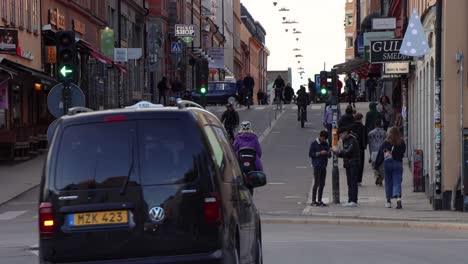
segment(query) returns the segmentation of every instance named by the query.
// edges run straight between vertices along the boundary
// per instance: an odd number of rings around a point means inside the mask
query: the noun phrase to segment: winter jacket
[[[366,117],[365,123],[366,131],[367,134],[371,132],[375,127],[375,121],[380,117],[380,113],[377,110],[377,105],[375,102],[371,102],[369,105],[369,112],[367,112]]]
[[[375,162],[374,167],[375,169],[380,167],[380,165],[384,162],[385,158],[384,152],[386,151],[390,151],[392,160],[402,162],[403,158],[404,158],[404,154],[406,150],[406,146],[404,142],[403,142],[399,145],[395,146],[390,143],[391,142],[385,141],[384,142],[380,148]]]
[[[321,143],[319,138],[318,138],[312,142],[310,146],[309,153],[309,157],[311,158],[312,164],[314,168],[326,168],[328,164],[328,160],[331,156],[331,154],[327,155],[321,155],[320,152],[323,151],[329,151],[330,149],[329,144],[328,146],[328,141]]]
[[[379,112],[381,117],[384,118],[387,123],[391,125],[393,122],[392,118],[393,116],[393,110],[391,104],[387,104],[383,105],[384,104],[379,103],[377,107],[377,111]]]
[[[338,127],[346,127],[351,128],[352,126],[355,122],[354,116],[352,114],[348,114],[346,113],[339,119],[338,123]]]
[[[274,83],[273,88],[281,88],[285,87],[285,83],[283,79],[281,79],[277,78]]]
[[[239,117],[238,113],[234,110],[230,111],[231,110],[226,110],[223,114],[221,118],[221,122],[223,122],[226,128],[227,127],[231,128],[235,127],[239,125]]]
[[[305,106],[309,104],[309,97],[305,90],[299,90],[297,93],[298,97],[297,98],[297,104],[303,106]]]
[[[378,152],[381,146],[384,142],[387,136],[387,134],[383,128],[379,127],[378,127],[374,129],[368,134],[368,139],[369,147],[371,154],[371,159],[374,163],[375,162],[377,157]]]
[[[360,151],[366,149],[367,143],[367,135],[365,130],[367,129],[365,127],[360,121],[356,121],[352,126],[351,130],[355,133],[359,142]]]
[[[255,82],[253,78],[248,76],[244,78],[243,83],[245,87],[245,88],[249,88],[250,89],[254,87],[255,86]]]
[[[351,166],[360,166],[360,152],[359,143],[355,134],[354,133],[350,133],[348,137],[343,143],[343,150],[342,150],[338,153],[338,157],[343,158],[344,160],[344,167],[347,168]]]
[[[239,133],[235,138],[233,145],[233,148],[237,156],[240,150],[244,148],[250,148],[255,150],[256,152],[256,160],[255,164],[258,171],[263,171],[263,166],[261,160],[262,155],[262,151],[261,146],[256,135],[253,133]]]

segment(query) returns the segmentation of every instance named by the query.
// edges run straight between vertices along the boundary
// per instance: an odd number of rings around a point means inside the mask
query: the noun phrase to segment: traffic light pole
[[[332,123],[332,147],[337,150],[339,140],[337,132],[338,128],[338,114],[339,100],[336,95],[337,91],[337,83],[338,79],[337,77],[336,70],[332,70],[331,73],[333,94],[329,100],[332,107],[333,118]],[[335,153],[333,156],[332,180],[332,184],[333,204],[340,204],[340,187],[339,178],[338,157]]]
[[[71,80],[65,80],[63,84],[64,86],[62,95],[63,99],[63,105],[64,115],[66,115],[68,114],[68,110],[71,106],[71,88],[70,86]]]

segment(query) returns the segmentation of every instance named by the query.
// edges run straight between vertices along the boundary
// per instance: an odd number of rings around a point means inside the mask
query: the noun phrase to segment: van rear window
[[[65,128],[61,138],[58,154],[55,181],[55,187],[59,190],[70,190],[120,188],[124,183],[131,167],[132,155],[134,159],[134,169],[129,178],[129,187],[138,185],[178,184],[196,180],[199,174],[203,172],[209,164],[207,160],[208,153],[204,146],[201,134],[196,125],[173,119],[153,119],[147,120],[104,123],[79,125]]]

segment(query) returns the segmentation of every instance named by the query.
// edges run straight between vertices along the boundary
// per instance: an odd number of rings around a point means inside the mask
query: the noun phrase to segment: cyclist
[[[222,114],[221,121],[223,123],[226,130],[232,142],[233,139],[234,141],[234,132],[235,128],[239,125],[239,116],[237,112],[235,110],[232,104],[228,103],[226,106],[226,111]]]
[[[255,166],[257,171],[263,171],[263,166],[261,160],[262,154],[262,150],[257,136],[252,129],[251,122],[247,121],[243,121],[241,124],[241,129],[235,139],[233,144],[233,148],[237,155],[241,149],[246,148],[250,148],[256,150],[256,157]]]
[[[298,97],[297,95],[298,114],[298,121],[301,121],[300,116],[302,106],[305,110],[304,113],[305,121],[307,121],[307,105],[309,105],[310,101],[309,102],[309,97],[304,86],[301,85],[299,90],[297,93]]]
[[[273,87],[275,91],[275,96],[274,100],[277,104],[279,99],[280,103],[283,99],[283,93],[285,85],[285,83],[281,76],[282,75],[278,75],[278,76],[274,83]]]

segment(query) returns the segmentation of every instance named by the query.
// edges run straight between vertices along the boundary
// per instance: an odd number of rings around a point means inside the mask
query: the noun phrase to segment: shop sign
[[[57,28],[60,30],[65,30],[66,26],[65,25],[65,16],[63,15],[58,14],[58,23]]]
[[[115,48],[114,51],[114,61],[119,62],[127,62],[128,60],[128,53],[127,48]]]
[[[26,49],[21,49],[21,57],[29,60],[34,60],[34,56],[31,51],[25,50]]]
[[[399,62],[406,61],[412,61],[412,57],[400,54],[400,48],[402,44],[402,39],[392,39],[390,40],[385,40],[371,41],[370,52],[370,62],[373,63]]]
[[[8,109],[8,80],[4,80],[3,82],[0,82],[0,109]]]
[[[195,37],[195,25],[185,24],[176,24],[175,27],[175,36],[178,37]]]
[[[60,30],[64,30],[65,28],[65,16],[59,14],[57,9],[49,9],[49,24],[50,24]]]
[[[213,62],[210,62],[209,64],[209,68],[214,69],[223,69],[224,67],[224,48],[212,48],[208,49],[208,54],[213,58]]]
[[[11,54],[15,55],[17,53],[18,37],[18,31],[16,30],[12,30],[0,29],[0,54]]]
[[[396,29],[396,18],[375,18],[373,19],[372,20],[372,29],[375,30],[392,30]]]
[[[384,70],[385,74],[391,74],[389,75],[396,74],[408,74],[409,72],[409,62],[392,62],[390,63],[385,63],[384,66]]]
[[[82,22],[76,19],[73,19],[72,22],[73,30],[84,35],[85,33],[85,24]]]
[[[56,59],[56,46],[46,46],[47,56],[47,58],[46,63],[51,64],[55,64],[57,60]]]

